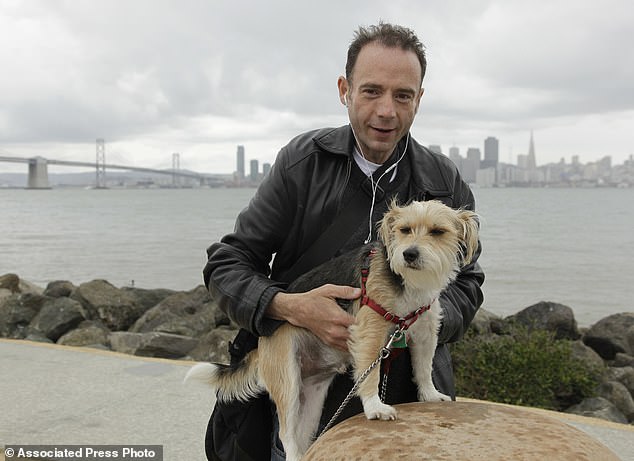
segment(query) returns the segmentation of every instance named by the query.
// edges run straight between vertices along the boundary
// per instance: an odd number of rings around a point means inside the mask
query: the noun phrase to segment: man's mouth
[[[390,134],[395,130],[392,128],[386,128],[376,127],[372,127],[374,130],[382,134]]]

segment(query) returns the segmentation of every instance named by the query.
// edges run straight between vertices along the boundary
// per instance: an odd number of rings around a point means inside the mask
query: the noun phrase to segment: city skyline
[[[626,0],[606,0],[600,4],[587,0],[538,0],[531,2],[488,0],[433,2],[367,0],[361,9],[356,2],[325,2],[300,5],[289,0],[250,1],[246,16],[244,4],[225,1],[178,4],[165,0],[66,2],[59,0],[32,0],[28,2],[5,2],[0,5],[0,57],[8,70],[0,76],[0,155],[37,156],[85,161],[94,160],[94,139],[105,138],[111,162],[170,169],[173,151],[181,153],[181,168],[228,173],[234,171],[235,146],[240,144],[261,163],[273,163],[278,150],[301,132],[348,123],[347,111],[338,98],[336,80],[344,71],[346,49],[357,26],[377,23],[380,19],[413,28],[427,48],[428,66],[423,84],[425,91],[411,133],[421,145],[441,144],[444,151],[456,144],[464,153],[469,146],[483,149],[482,141],[492,134],[500,140],[499,159],[505,162],[527,152],[528,133],[533,130],[539,145],[538,165],[578,156],[582,162],[595,161],[609,154],[617,165],[633,154],[634,98],[634,61],[628,59],[634,3]]]

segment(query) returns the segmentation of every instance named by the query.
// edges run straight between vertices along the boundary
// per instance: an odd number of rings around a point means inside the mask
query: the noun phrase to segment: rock
[[[209,293],[205,287],[200,286],[190,291],[174,293],[140,317],[129,331],[139,333],[155,331],[193,337],[198,337],[214,329],[225,317],[211,300]]]
[[[174,290],[164,289],[145,289],[133,287],[123,287],[121,290],[131,295],[139,307],[145,312],[158,304],[166,298],[176,293]]]
[[[52,344],[55,342],[50,339],[42,332],[28,327],[24,339],[30,341],[46,343]]]
[[[567,339],[574,340],[578,339],[580,335],[573,311],[570,307],[558,303],[542,301],[526,308],[519,312],[507,318],[507,320],[516,322],[526,327],[530,330],[537,329],[555,332],[555,339]]]
[[[201,337],[198,345],[187,354],[192,360],[225,364],[230,364],[230,356],[228,350],[228,345],[235,337],[239,330],[227,327],[220,327],[209,332]]]
[[[608,379],[620,382],[627,388],[630,393],[634,395],[634,366],[626,366],[624,367],[613,367],[608,369],[607,374]]]
[[[634,325],[634,313],[622,313],[609,316],[592,325],[583,337],[583,342],[587,345],[592,348],[605,360],[613,360],[618,352],[626,353],[630,355],[634,355],[634,351],[630,345],[628,339],[631,330]]]
[[[175,359],[187,356],[190,351],[198,345],[198,340],[186,336],[155,332],[143,333],[121,332],[114,332],[109,335],[109,340],[112,350],[120,352],[139,356],[156,357]]]
[[[554,418],[518,407],[508,407],[485,402],[420,402],[395,405],[398,416],[394,421],[369,420],[362,414],[356,415],[336,425],[316,440],[301,459],[305,461],[360,460],[366,461],[405,460],[475,460],[498,461],[533,460],[618,461],[618,457],[607,447],[588,434]]]
[[[81,284],[72,295],[72,298],[80,302],[86,310],[90,319],[98,319],[102,321],[108,329],[115,331],[126,330],[144,313],[144,308],[136,303],[134,296],[130,293],[124,290],[117,288],[105,280],[93,280],[93,281]]]
[[[56,344],[72,346],[93,346],[100,345],[105,346],[108,342],[108,336],[110,332],[106,327],[99,323],[94,321],[82,321],[76,329],[70,331],[59,338]]]
[[[134,355],[136,350],[138,349],[141,343],[143,336],[142,334],[122,331],[112,332],[108,335],[108,343],[110,344],[110,348],[114,351],[126,354]]]
[[[574,414],[598,418],[614,422],[623,423],[628,423],[627,419],[612,402],[602,397],[592,397],[584,400],[580,403],[565,410],[566,413]]]
[[[598,395],[608,400],[630,421],[634,420],[634,401],[628,389],[621,383],[617,381],[607,381],[600,384],[598,391]]]
[[[633,354],[634,352],[634,325],[633,325],[629,327],[629,328],[626,332],[626,340],[629,347],[629,352],[630,350]]]
[[[60,297],[70,297],[76,288],[77,287],[68,281],[53,281],[49,282],[43,293],[46,296],[57,298]]]
[[[44,304],[38,313],[29,324],[30,327],[41,332],[52,341],[56,341],[65,333],[79,325],[86,318],[86,314],[80,303],[70,298],[45,298]]]
[[[46,298],[40,295],[29,293],[24,294],[14,294],[4,300],[0,300],[0,337],[19,338],[24,338],[26,334],[25,330],[34,317],[38,314],[44,303]]]
[[[9,273],[0,276],[0,289],[5,289],[12,293],[19,293],[19,289],[20,279],[17,274]]]
[[[609,361],[611,367],[619,367],[634,366],[634,356],[628,354],[622,353],[616,353],[614,360]]]
[[[601,370],[605,368],[605,363],[601,357],[591,348],[587,346],[580,339],[575,341],[571,342],[571,351],[573,357],[598,370]]]
[[[497,322],[503,322],[502,318],[495,314],[482,308],[480,308],[477,312],[470,326],[476,334],[485,335],[493,333],[494,328],[493,325]]]

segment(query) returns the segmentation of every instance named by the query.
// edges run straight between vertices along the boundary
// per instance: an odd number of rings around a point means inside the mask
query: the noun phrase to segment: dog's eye
[[[400,232],[404,234],[411,234],[412,230],[411,227],[410,227],[405,226],[400,228]]]
[[[444,234],[446,232],[445,229],[439,228],[433,228],[430,230],[430,234],[435,236],[439,236]]]

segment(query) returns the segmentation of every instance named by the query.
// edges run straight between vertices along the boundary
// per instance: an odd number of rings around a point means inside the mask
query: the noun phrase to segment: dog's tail
[[[217,391],[217,399],[223,401],[231,401],[235,400],[248,401],[264,391],[265,389],[258,380],[257,353],[257,349],[252,351],[240,362],[234,366],[211,363],[200,363],[191,368],[184,379],[185,382],[192,380],[203,382],[210,385],[213,389]]]

